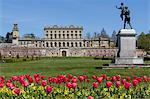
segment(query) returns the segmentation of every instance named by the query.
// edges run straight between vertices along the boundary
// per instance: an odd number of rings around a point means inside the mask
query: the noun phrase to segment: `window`
[[[56,34],[56,31],[55,32]]]
[[[82,47],[82,43],[81,42],[79,43],[80,47]]]
[[[61,38],[61,34],[59,34],[59,38]]]
[[[81,36],[83,35],[79,34],[80,38],[83,38]]]
[[[59,47],[61,47],[61,42],[59,42]]]
[[[77,33],[77,31],[74,32]]]
[[[77,38],[77,34],[75,34],[76,39]]]
[[[65,31],[62,32],[65,33]]]
[[[71,42],[71,47],[73,47],[73,42]]]
[[[49,47],[48,42],[46,43],[46,47]]]
[[[77,41],[75,44],[76,48],[77,46]]]
[[[56,40],[57,36],[55,33],[55,38]]]
[[[48,34],[46,34],[47,39],[48,38]]]
[[[69,42],[67,42],[67,47],[69,47]]]
[[[67,34],[67,38],[69,39],[69,34]]]
[[[55,41],[55,47],[57,47],[57,43]]]
[[[63,34],[63,38],[65,38],[65,34]]]
[[[51,32],[52,34],[52,31]]]
[[[47,33],[49,32],[47,31],[46,31]]]
[[[73,38],[73,34],[71,34],[72,39]]]
[[[70,32],[73,33],[73,31]]]
[[[51,40],[52,38],[52,33],[51,35]]]
[[[53,43],[51,41],[50,45],[51,43],[51,47],[53,47]]]
[[[65,42],[63,42],[63,47],[65,47]]]
[[[60,30],[59,33],[61,32]]]
[[[69,31],[66,32],[69,33]]]

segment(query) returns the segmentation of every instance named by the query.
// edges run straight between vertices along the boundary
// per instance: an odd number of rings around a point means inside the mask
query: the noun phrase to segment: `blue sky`
[[[100,32],[104,27],[106,31],[110,36],[112,34],[113,30],[117,31],[123,27],[123,23],[121,20],[120,15],[120,11],[114,7],[117,5],[119,6],[121,2],[128,6],[131,12],[131,21],[133,28],[137,31],[138,35],[141,31],[149,33],[148,32],[150,29],[150,0],[0,0],[0,35],[6,35],[7,32],[11,32],[13,24],[18,23],[21,36],[26,33],[34,33],[38,36],[43,37],[43,30],[44,26],[55,25],[61,25],[65,26],[72,25],[83,26],[84,28],[84,33],[85,35],[88,31],[89,33]]]

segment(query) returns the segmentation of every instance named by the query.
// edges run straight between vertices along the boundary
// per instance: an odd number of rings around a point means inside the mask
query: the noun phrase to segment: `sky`
[[[122,28],[123,28],[123,21],[121,21],[120,14],[120,10],[116,8],[116,4],[118,7],[122,1],[129,9],[131,13],[131,22],[132,26],[137,32],[138,35],[142,32],[148,33],[150,29],[150,0],[0,0],[0,35],[5,36],[7,32],[11,32],[14,23],[17,23],[19,28],[20,35],[22,36],[27,33],[33,33],[37,36],[42,37],[40,38],[44,37],[43,33],[45,32],[43,30],[45,26],[58,25],[65,26],[74,25],[79,26],[83,26],[84,29],[83,34],[86,35],[86,33],[91,33],[91,35],[95,32],[100,33],[103,27],[110,36],[114,30],[117,32]]]

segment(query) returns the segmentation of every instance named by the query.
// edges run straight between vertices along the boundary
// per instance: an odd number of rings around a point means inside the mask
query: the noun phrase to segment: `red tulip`
[[[10,89],[14,89],[15,87],[15,85],[11,83],[6,83],[6,86],[10,88]]]
[[[113,76],[111,79],[112,82],[115,82],[117,80],[116,76]]]
[[[72,84],[69,82],[65,85],[69,88],[72,88]]]
[[[97,79],[97,76],[95,75],[92,76],[93,79]]]
[[[76,83],[77,82],[77,78],[73,78],[72,81],[72,83]]]
[[[98,88],[98,83],[97,82],[93,82],[93,88]]]
[[[15,81],[19,80],[18,79],[18,76],[12,76],[12,80]]]
[[[121,76],[119,75],[117,75],[116,78],[119,82],[121,80]]]
[[[4,83],[0,83],[0,88],[2,88],[5,84]]]
[[[48,85],[47,84],[47,81],[46,80],[42,80],[42,81],[41,85],[44,86]]]
[[[46,92],[49,93],[53,92],[52,91],[52,87],[51,86],[47,86],[46,88]]]
[[[140,77],[135,80],[138,80],[138,82],[142,82],[142,77]]]
[[[79,76],[78,78],[80,81],[81,83],[84,79],[84,77],[83,76]]]
[[[102,74],[103,79],[106,79],[107,75],[106,77],[106,74]]]
[[[147,76],[143,76],[144,81],[147,82],[148,82],[148,77]]]
[[[71,79],[72,79],[73,76],[70,74],[68,74],[68,78]]]
[[[133,86],[136,87],[138,84],[138,79],[137,81],[136,79],[132,81]]]
[[[122,79],[121,82],[123,85],[126,81],[126,79]]]
[[[14,93],[18,95],[20,94],[21,90],[19,88],[15,88]]]
[[[132,79],[129,77],[130,76],[126,77],[127,81],[130,81]]]
[[[121,84],[120,81],[117,81],[116,83],[116,87],[119,88]]]
[[[43,80],[47,77],[43,75],[44,76],[41,76],[42,81]]]
[[[94,99],[94,97],[90,96],[88,96],[88,99]]]
[[[98,77],[97,80],[100,84],[101,83],[103,79],[103,77]]]
[[[90,81],[90,79],[87,79],[86,82],[89,83]]]
[[[128,89],[130,88],[131,84],[132,83],[126,82],[125,81],[124,86],[127,90]]]
[[[112,84],[113,83],[109,81],[107,82],[106,83],[106,87],[109,88],[110,88]]]
[[[25,88],[26,87],[30,84],[26,81],[23,81],[22,84]]]

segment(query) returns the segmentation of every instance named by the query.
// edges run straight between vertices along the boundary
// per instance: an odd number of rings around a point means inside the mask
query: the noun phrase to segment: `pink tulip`
[[[94,97],[90,96],[88,96],[88,99],[94,99]]]
[[[74,90],[77,86],[77,83],[72,83],[72,87]]]

